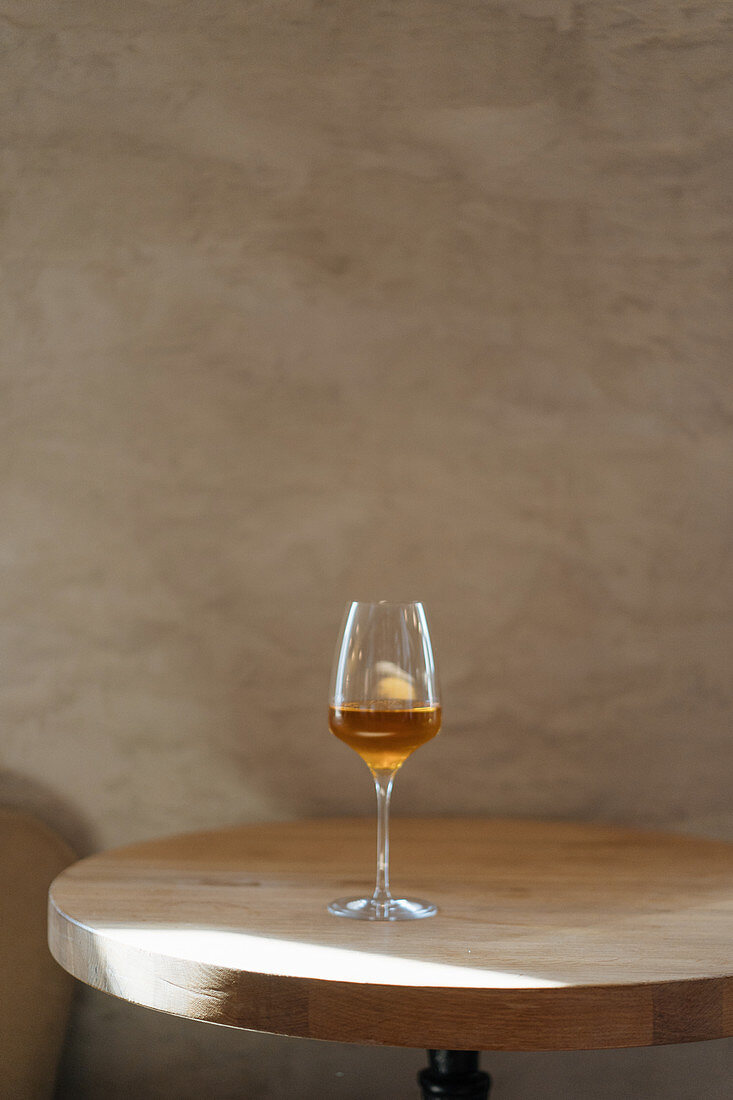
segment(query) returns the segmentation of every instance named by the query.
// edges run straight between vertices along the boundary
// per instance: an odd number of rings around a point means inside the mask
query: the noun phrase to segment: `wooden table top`
[[[325,905],[336,896],[371,891],[375,841],[374,820],[326,820],[249,826],[158,840],[92,856],[65,870],[52,885],[49,904],[49,943],[58,963],[84,982],[132,1002],[187,1017],[266,1032],[349,1042],[446,1049],[551,1050],[640,1046],[719,1038],[733,1034],[733,845],[701,839],[583,824],[465,819],[394,819],[392,826],[392,892],[425,897],[439,905],[438,916],[415,922],[373,923],[330,917]]]

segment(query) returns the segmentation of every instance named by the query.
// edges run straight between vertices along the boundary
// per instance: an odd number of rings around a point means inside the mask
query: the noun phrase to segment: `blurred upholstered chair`
[[[45,1100],[52,1096],[57,1068],[68,1020],[73,979],[60,968],[49,953],[46,934],[47,891],[52,879],[74,859],[74,854],[64,841],[36,819],[17,810],[0,808],[0,1097],[15,1100]]]

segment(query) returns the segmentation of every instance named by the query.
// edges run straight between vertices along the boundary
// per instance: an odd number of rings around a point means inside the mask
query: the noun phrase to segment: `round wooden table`
[[[50,887],[48,940],[58,963],[84,982],[134,1003],[200,1020],[278,1034],[359,1043],[430,1048],[433,1068],[423,1072],[423,1096],[485,1096],[489,1078],[477,1072],[477,1057],[456,1052],[486,1050],[543,1051],[640,1046],[722,1038],[733,1034],[733,845],[702,839],[583,824],[463,819],[395,819],[392,824],[392,878],[394,895],[417,894],[438,904],[438,916],[415,922],[375,923],[339,919],[326,913],[328,901],[370,888],[376,831],[374,820],[325,820],[240,827],[157,840],[93,856],[66,869]],[[456,1073],[464,1075],[467,1091],[450,1091]]]

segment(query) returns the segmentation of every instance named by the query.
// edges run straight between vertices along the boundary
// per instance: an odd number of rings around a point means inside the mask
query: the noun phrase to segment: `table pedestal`
[[[483,1100],[487,1100],[491,1082],[490,1076],[478,1068],[478,1051],[434,1050],[428,1051],[430,1066],[417,1074],[423,1100]]]

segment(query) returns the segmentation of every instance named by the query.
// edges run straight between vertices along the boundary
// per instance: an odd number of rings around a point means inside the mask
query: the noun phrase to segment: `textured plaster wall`
[[[4,0],[0,16],[2,131],[0,198],[3,254],[0,555],[3,567],[0,799],[36,810],[84,852],[157,834],[242,821],[372,812],[365,768],[325,732],[324,705],[333,640],[346,598],[422,597],[431,615],[445,690],[445,734],[411,761],[398,781],[394,812],[521,814],[651,824],[733,838],[731,721],[733,636],[731,295],[733,148],[732,16],[728,3],[423,0],[187,0],[147,2]],[[405,1097],[423,1055],[245,1035],[169,1019],[89,993],[81,999],[63,1074],[62,1097]],[[728,1043],[674,1049],[585,1055],[491,1056],[497,1098],[726,1097],[733,1064]]]

